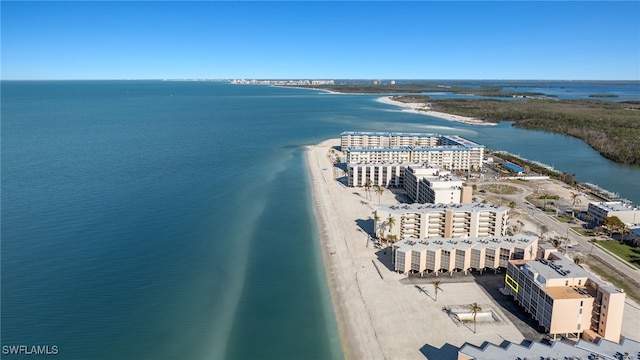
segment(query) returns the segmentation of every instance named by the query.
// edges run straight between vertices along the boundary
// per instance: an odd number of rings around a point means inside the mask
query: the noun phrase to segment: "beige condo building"
[[[536,260],[513,260],[509,262],[505,279],[505,288],[512,297],[555,339],[558,335],[576,339],[581,337],[590,342],[602,338],[618,343],[620,341],[625,295],[624,291],[602,283],[571,260],[554,252],[547,257]]]
[[[417,273],[421,274],[435,272],[462,272],[466,274],[470,270],[477,270],[506,268],[509,260],[518,259],[535,259],[538,240],[536,236],[515,235],[515,236],[456,239],[437,238],[425,239],[405,239],[394,244],[394,250],[393,255],[395,271],[405,273]]]
[[[478,238],[489,236],[505,236],[508,224],[509,211],[508,207],[476,203],[469,204],[408,204],[387,206],[383,205],[377,206],[375,213],[377,220],[374,225],[377,233],[391,234],[400,239],[410,238],[423,239],[439,237],[446,238],[461,238],[465,237]]]

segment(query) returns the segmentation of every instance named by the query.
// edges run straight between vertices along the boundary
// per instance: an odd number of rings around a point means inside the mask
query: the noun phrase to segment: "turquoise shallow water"
[[[639,169],[612,164],[578,140],[540,132],[516,129],[505,123],[495,127],[473,127],[409,113],[375,101],[376,96],[336,95],[307,90],[197,82],[128,81],[2,82],[2,244],[1,345],[58,345],[60,359],[334,359],[343,358],[320,258],[301,145],[317,143],[347,130],[427,131],[466,136],[492,148],[510,151],[552,165],[640,202]]]

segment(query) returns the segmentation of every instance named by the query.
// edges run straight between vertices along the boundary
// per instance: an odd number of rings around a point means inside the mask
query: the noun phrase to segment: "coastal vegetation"
[[[462,86],[449,86],[434,84],[410,84],[388,85],[362,84],[350,84],[346,85],[299,85],[295,87],[320,89],[343,93],[391,94],[389,93],[400,94],[414,94],[434,92],[448,92],[454,94],[464,94],[491,97],[532,97],[556,97],[553,95],[548,95],[538,92],[508,92],[502,91],[502,87],[494,86],[466,87]]]
[[[589,95],[589,97],[594,98],[617,98],[618,96],[619,95],[611,94],[591,94],[593,95]]]
[[[640,165],[640,143],[636,140],[640,138],[640,105],[635,102],[607,102],[596,100],[564,100],[532,99],[509,101],[490,99],[432,99],[426,96],[397,96],[392,99],[397,101],[414,103],[419,102],[429,103],[432,110],[479,119],[490,122],[513,121],[514,126],[528,129],[548,131],[578,138],[586,142],[604,156],[616,162],[631,165]]]

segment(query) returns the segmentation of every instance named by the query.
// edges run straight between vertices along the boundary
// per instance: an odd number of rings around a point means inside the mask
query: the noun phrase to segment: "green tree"
[[[437,300],[438,291],[443,291],[441,287],[440,286],[441,281],[432,281],[432,283],[434,287],[435,294],[435,298],[434,301],[438,301]]]
[[[614,233],[623,231],[626,226],[617,216],[608,216],[610,217],[606,217],[603,221],[603,226],[604,226],[608,229],[610,238],[613,233]]]
[[[474,331],[475,334],[476,332],[476,321],[477,313],[482,311],[482,308],[475,302],[469,305],[470,310],[473,315]]]
[[[593,222],[595,220],[594,216],[590,214],[586,214],[585,216],[585,220],[589,223]]]

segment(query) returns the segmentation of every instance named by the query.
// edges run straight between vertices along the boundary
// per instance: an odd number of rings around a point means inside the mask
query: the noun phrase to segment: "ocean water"
[[[310,90],[202,82],[125,81],[55,81],[3,82],[2,87],[2,129],[1,328],[1,345],[56,345],[61,359],[339,359],[343,357],[324,274],[304,164],[304,144],[314,144],[347,130],[422,131],[462,135],[497,150],[506,150],[578,175],[578,180],[593,182],[640,203],[640,169],[618,165],[605,159],[579,140],[542,132],[517,129],[506,122],[495,127],[474,127],[401,111],[397,107],[376,102],[374,95],[339,95]]]

